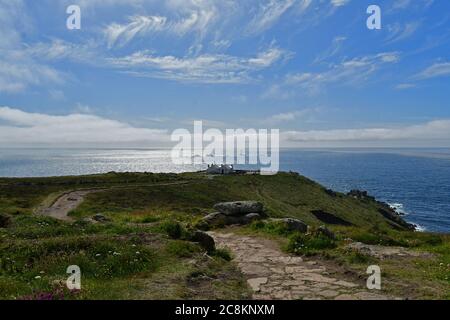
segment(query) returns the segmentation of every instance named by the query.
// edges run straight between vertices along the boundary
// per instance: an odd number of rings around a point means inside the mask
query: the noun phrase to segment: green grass
[[[189,231],[205,215],[212,212],[214,204],[225,201],[256,200],[263,203],[270,217],[290,217],[300,219],[314,228],[323,225],[311,212],[321,210],[349,222],[352,226],[326,226],[336,234],[336,241],[314,233],[306,235],[292,233],[278,222],[258,222],[235,231],[277,239],[287,251],[302,255],[315,255],[314,259],[324,259],[364,275],[368,264],[380,264],[386,279],[386,290],[394,294],[409,291],[413,297],[450,298],[449,288],[450,260],[450,236],[402,231],[400,226],[386,220],[379,212],[380,204],[374,201],[354,199],[343,194],[329,192],[318,184],[297,174],[281,173],[275,176],[229,176],[210,179],[199,173],[181,174],[158,174],[110,173],[104,175],[27,179],[0,179],[0,214],[9,216],[12,222],[0,230],[0,299],[14,299],[23,298],[38,299],[49,295],[66,299],[230,299],[249,298],[249,292],[245,281],[232,261],[232,254],[226,250],[218,250],[208,255],[196,244],[189,242]],[[70,214],[76,222],[68,223],[32,214],[43,205],[49,205],[63,192],[92,188],[104,190],[88,195],[83,203]],[[423,258],[380,261],[371,257],[344,249],[348,239],[365,243],[388,246],[403,246],[413,250],[433,253],[432,258]],[[74,263],[82,268],[83,289],[80,293],[67,292],[56,283],[67,278],[66,267]],[[99,213],[111,218],[111,223],[93,224],[83,219]],[[176,185],[157,185],[176,182]]]

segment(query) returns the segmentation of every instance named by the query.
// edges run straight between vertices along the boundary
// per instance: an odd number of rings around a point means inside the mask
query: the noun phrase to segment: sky
[[[280,129],[281,145],[287,147],[450,147],[450,2],[446,0],[113,0],[0,0],[0,147],[40,146],[112,146],[151,147],[168,146],[171,132],[179,128],[192,129],[194,120],[202,120],[207,128],[230,129]],[[69,16],[66,11],[71,4],[81,7],[81,30],[68,30],[66,22]],[[368,6],[373,4],[381,8],[381,30],[367,29]]]

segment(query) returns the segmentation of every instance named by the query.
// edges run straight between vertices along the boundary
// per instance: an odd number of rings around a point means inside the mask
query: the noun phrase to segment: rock
[[[356,242],[350,244],[346,246],[347,249],[361,253],[361,254],[381,259],[391,258],[396,257],[403,257],[407,256],[409,257],[432,258],[434,254],[424,252],[420,252],[412,250],[407,249],[402,247],[387,247],[379,245],[368,245],[360,242]]]
[[[351,190],[347,195],[352,197],[356,199],[365,200],[375,201],[375,198],[369,195],[367,191],[355,190]]]
[[[5,214],[0,214],[0,228],[6,228],[10,225],[12,221],[10,217],[11,216],[9,216]]]
[[[261,290],[261,285],[267,284],[268,282],[268,278],[264,277],[259,278],[249,279],[248,278],[247,282],[253,291],[254,292],[260,292]]]
[[[197,229],[198,228],[202,230],[207,230],[211,228],[218,227],[222,227],[230,225],[244,225],[249,224],[255,221],[262,219],[261,215],[257,213],[250,213],[244,216],[228,216],[219,212],[216,213],[212,213],[203,218],[197,225]]]
[[[204,232],[200,231],[195,231],[191,237],[191,241],[198,243],[199,245],[209,253],[211,253],[215,251],[215,242],[213,238],[211,236]]]
[[[332,240],[335,240],[336,238],[335,234],[330,230],[324,226],[320,226],[317,230],[318,233]]]
[[[217,213],[212,213],[203,218],[203,221],[207,223],[208,225],[213,226],[218,226],[222,225],[223,226],[227,224],[227,216],[219,212],[215,212]]]
[[[262,218],[262,216],[260,214],[256,213],[250,213],[243,217],[243,223],[241,224],[249,224],[255,221],[261,220]]]
[[[214,206],[214,209],[218,211],[223,214],[230,216],[242,216],[247,214],[256,213],[262,213],[264,208],[262,203],[254,201],[241,201],[239,202],[233,202],[219,203]]]
[[[107,222],[111,221],[110,219],[105,216],[101,214],[97,214],[92,217],[92,218],[94,221],[101,222]]]
[[[281,219],[274,219],[271,221],[279,222],[285,224],[286,228],[290,231],[305,233],[307,232],[308,228],[308,227],[305,223],[300,220],[291,218],[285,218]]]

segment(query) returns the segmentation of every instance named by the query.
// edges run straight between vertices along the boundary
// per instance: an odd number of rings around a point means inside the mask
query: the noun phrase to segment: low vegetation
[[[269,217],[277,218],[288,217],[299,219],[313,227],[308,234],[293,233],[276,222],[257,222],[234,231],[273,238],[279,242],[283,249],[291,253],[314,258],[361,275],[370,264],[379,264],[382,268],[386,290],[395,295],[407,292],[410,298],[450,299],[450,239],[448,235],[412,232],[382,215],[380,204],[373,200],[361,199],[333,192],[306,178],[294,173],[281,173],[275,176],[232,176],[211,178],[199,173],[180,174],[110,173],[104,175],[27,179],[0,179],[0,299],[245,299],[250,297],[248,286],[233,262],[231,253],[221,249],[209,253],[190,239],[195,225],[207,214],[212,213],[214,204],[225,201],[255,200],[263,203]],[[81,189],[95,189],[99,192],[89,194],[78,208],[70,213],[73,222],[63,222],[35,214],[44,206],[49,206],[64,192]],[[406,257],[395,259],[379,259],[347,248],[348,242],[359,242],[370,245],[399,246],[415,252],[427,252],[428,256]],[[66,269],[70,265],[79,265],[82,270],[82,290],[78,292],[65,290]],[[324,224],[337,236],[333,240],[314,230]],[[87,218],[100,214],[108,218],[107,222],[95,223]]]

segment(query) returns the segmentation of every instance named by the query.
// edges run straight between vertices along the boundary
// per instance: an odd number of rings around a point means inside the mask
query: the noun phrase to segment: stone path
[[[232,252],[239,267],[246,278],[249,285],[253,291],[253,299],[260,300],[294,300],[298,299],[309,300],[327,299],[344,300],[385,300],[390,298],[379,293],[367,290],[360,285],[353,282],[345,281],[336,274],[330,275],[327,268],[314,261],[304,261],[302,257],[291,256],[282,252],[276,243],[270,240],[214,232],[210,232],[219,248],[227,248]]]

